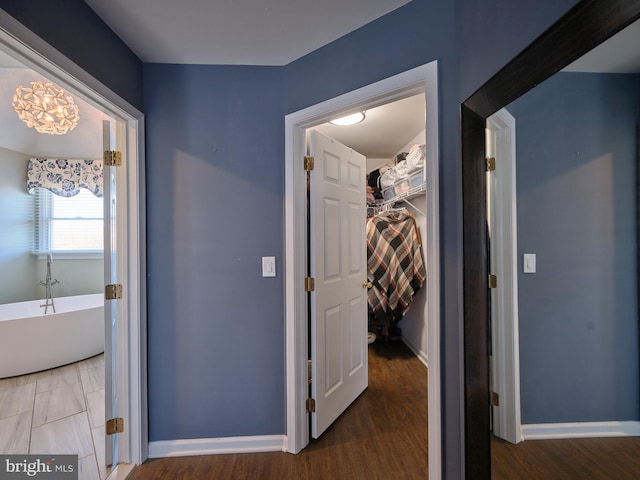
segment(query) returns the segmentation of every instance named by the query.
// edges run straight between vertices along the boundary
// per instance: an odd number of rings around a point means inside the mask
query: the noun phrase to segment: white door
[[[103,179],[104,207],[104,269],[105,285],[122,283],[119,273],[117,250],[119,232],[116,227],[116,222],[118,213],[117,194],[118,177],[123,174],[122,167],[109,167],[105,165]],[[117,407],[118,393],[117,382],[118,320],[121,300],[105,300],[105,426],[107,420],[119,417]],[[118,461],[118,434],[105,436],[105,466],[116,465]],[[104,120],[103,125],[103,151],[116,150],[116,128],[115,121]]]
[[[316,402],[316,411],[312,415],[312,437],[317,439],[368,386],[367,328],[366,249],[365,235],[366,219],[366,160],[364,156],[343,145],[312,130],[310,137],[310,155],[315,158],[314,169],[310,175],[310,260],[311,276],[315,278],[315,290],[311,294],[311,319],[312,397]]]
[[[516,196],[515,119],[503,109],[487,119],[486,142],[487,157],[495,158],[495,170],[487,172],[487,217],[489,234],[490,258],[490,273],[497,276],[497,287],[491,290],[491,346],[492,354],[490,387],[498,396],[498,404],[492,407],[492,429],[495,436],[515,444],[522,440],[520,418],[519,355],[517,278],[518,270],[517,247],[517,200]]]

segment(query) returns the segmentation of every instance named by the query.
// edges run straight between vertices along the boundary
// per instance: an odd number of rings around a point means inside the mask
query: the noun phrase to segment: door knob
[[[368,281],[364,281],[362,284],[363,288],[371,288],[372,286],[372,282]]]

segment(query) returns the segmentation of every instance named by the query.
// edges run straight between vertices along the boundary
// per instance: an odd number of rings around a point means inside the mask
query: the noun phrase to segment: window
[[[47,252],[67,254],[74,257],[81,256],[88,257],[102,255],[103,247],[103,198],[94,196],[89,190],[81,188],[79,193],[72,197],[64,197],[51,193],[48,189],[38,188],[36,193],[37,223],[35,245],[36,253],[43,253]]]

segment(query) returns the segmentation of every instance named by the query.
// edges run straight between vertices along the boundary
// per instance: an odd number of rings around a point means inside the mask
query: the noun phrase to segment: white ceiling
[[[180,0],[84,0],[139,57],[143,62],[154,63],[239,65],[284,65],[406,4],[408,0]]]
[[[156,63],[238,65],[284,65],[406,4],[411,0],[275,0],[179,0],[84,0],[139,57],[143,62]],[[637,22],[565,69],[566,71],[629,73],[640,72],[640,56],[637,51],[640,40],[640,22]]]
[[[317,130],[371,159],[391,159],[419,134],[425,127],[425,96],[421,94],[368,110],[365,114],[365,120],[359,124],[348,126],[338,126],[327,123],[316,127]]]

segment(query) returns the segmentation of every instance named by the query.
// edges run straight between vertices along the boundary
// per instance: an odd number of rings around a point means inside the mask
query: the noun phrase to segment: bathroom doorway
[[[90,420],[98,405],[105,411],[104,393],[98,393],[109,383],[119,389],[118,409],[120,416],[127,420],[127,428],[114,455],[115,461],[122,463],[141,463],[147,443],[142,420],[146,415],[146,405],[142,405],[143,373],[141,363],[143,345],[140,332],[144,315],[141,299],[141,287],[142,229],[139,185],[141,176],[140,161],[142,157],[142,148],[138,140],[138,123],[142,116],[61,56],[52,53],[53,60],[68,70],[63,70],[26,45],[51,53],[49,47],[31,33],[22,31],[9,33],[0,29],[0,49],[10,64],[0,66],[10,70],[13,77],[35,75],[61,86],[75,98],[85,111],[78,125],[96,125],[95,151],[83,152],[74,147],[62,148],[62,135],[53,146],[45,146],[42,137],[15,136],[14,143],[0,151],[15,160],[20,159],[24,171],[22,192],[26,191],[27,157],[90,158],[102,158],[102,121],[106,119],[116,124],[117,147],[121,149],[127,162],[118,172],[118,207],[120,214],[116,219],[119,235],[113,237],[120,255],[116,266],[117,278],[123,285],[125,301],[116,303],[115,309],[120,317],[115,334],[121,343],[114,356],[113,382],[106,379],[103,366],[104,359],[98,354],[67,367],[63,366],[57,380],[50,381],[48,386],[68,382],[78,385],[69,389],[82,393],[83,410],[88,426],[100,426]],[[60,281],[52,287],[54,297],[80,287],[95,291],[104,299],[104,262],[100,253],[100,259],[72,259],[55,258],[49,265],[53,278]],[[44,379],[38,392],[38,380],[28,375],[0,381],[0,395],[7,396],[12,386],[33,384],[34,396],[42,393],[41,399],[48,395]],[[28,251],[22,258],[38,265],[29,274],[46,278],[47,260],[31,253],[33,244],[27,227],[22,239],[29,246],[21,248]],[[37,417],[38,428],[41,421],[61,415],[67,420],[74,414],[54,413],[42,401],[38,411],[31,410],[31,420]],[[81,263],[85,260],[94,260],[80,269],[83,274],[70,276],[65,263],[75,261]],[[29,132],[11,110],[6,120],[0,115],[1,124],[12,121]],[[14,436],[4,444],[15,449],[17,440]],[[22,297],[42,294],[38,287]],[[32,213],[33,208],[25,208],[20,214],[26,217]],[[3,241],[2,245],[3,257],[9,250]],[[94,417],[104,423],[104,412]],[[0,28],[12,28],[0,19]],[[101,118],[94,118],[89,112],[100,112]],[[104,450],[106,438],[102,436],[100,450]],[[10,188],[15,195],[21,190],[15,186]],[[67,71],[84,78],[81,82]],[[6,427],[0,418],[0,432]],[[56,293],[56,286],[65,289]],[[102,331],[106,331],[103,318]],[[76,147],[83,142],[76,140]],[[20,422],[24,427],[24,415]]]

